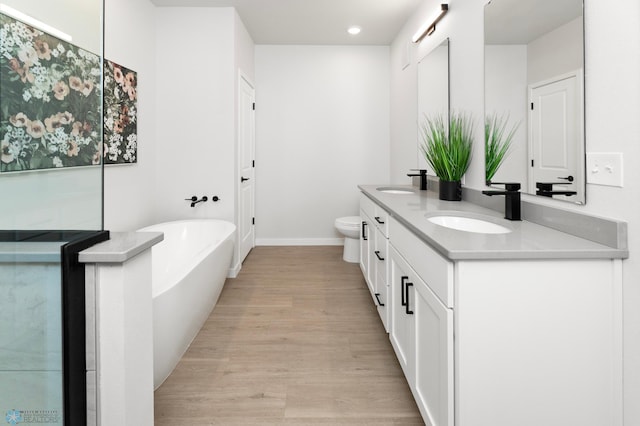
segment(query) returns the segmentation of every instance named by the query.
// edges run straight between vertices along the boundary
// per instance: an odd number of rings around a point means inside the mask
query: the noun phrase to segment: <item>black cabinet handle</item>
[[[379,297],[380,295],[380,293],[375,293],[375,295],[377,302],[379,306],[384,307],[385,305],[381,302]]]
[[[380,217],[374,217],[375,220],[380,224],[384,224],[385,222],[380,220]]]
[[[406,306],[407,302],[405,300],[405,281],[408,280],[408,276],[402,276],[401,279],[401,306]]]
[[[246,178],[242,176],[241,178],[241,182],[247,181],[251,179],[250,178]]]
[[[362,221],[362,236],[363,240],[368,240],[368,238],[366,234],[366,226],[368,225],[367,222],[363,221]]]
[[[374,253],[376,256],[380,261],[384,261],[385,260],[384,258],[380,256],[380,251],[374,251]]]
[[[407,315],[410,315],[414,313],[413,311],[409,309],[409,304],[410,306],[409,299],[409,287],[412,287],[413,285],[412,283],[408,282],[407,281],[405,288],[406,295],[405,300],[406,298],[406,303],[405,308],[406,306],[406,311],[405,311]]]
[[[558,177],[558,179],[566,180],[570,182],[573,182],[574,181],[574,177],[571,175],[570,175],[566,177]]]

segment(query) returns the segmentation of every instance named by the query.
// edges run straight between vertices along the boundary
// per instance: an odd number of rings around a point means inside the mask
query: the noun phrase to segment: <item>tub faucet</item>
[[[410,169],[413,171],[417,171],[420,173],[416,174],[412,174],[410,173],[406,175],[409,177],[420,177],[420,190],[427,190],[427,170],[425,169]]]
[[[201,199],[197,199],[199,198],[195,195],[190,198],[184,200],[189,201],[191,201],[190,207],[195,207],[195,205],[201,202],[205,202],[209,199],[208,198],[207,196],[203,196]]]
[[[482,193],[489,196],[498,195],[505,195],[505,219],[516,221],[521,221],[521,195],[520,191],[521,185],[520,183],[502,183],[487,181],[487,185],[490,186],[493,184],[506,186],[504,191],[488,190],[483,190]]]

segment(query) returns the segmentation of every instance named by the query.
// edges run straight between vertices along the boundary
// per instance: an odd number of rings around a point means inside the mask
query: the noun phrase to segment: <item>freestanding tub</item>
[[[141,232],[164,232],[164,240],[152,248],[153,343],[154,363],[154,389],[158,388],[171,373],[214,308],[223,287],[233,255],[235,229],[235,225],[226,221],[212,220],[186,220],[162,223],[140,229]]]

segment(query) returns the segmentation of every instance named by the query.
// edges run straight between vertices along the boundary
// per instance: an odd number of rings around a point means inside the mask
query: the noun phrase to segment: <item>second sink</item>
[[[428,221],[437,225],[448,228],[466,232],[492,234],[502,234],[512,232],[510,228],[499,224],[492,218],[488,216],[486,218],[474,215],[468,215],[463,213],[453,212],[440,212],[425,215]]]
[[[379,187],[375,190],[385,193],[392,194],[412,194],[415,192],[414,190],[400,187]]]

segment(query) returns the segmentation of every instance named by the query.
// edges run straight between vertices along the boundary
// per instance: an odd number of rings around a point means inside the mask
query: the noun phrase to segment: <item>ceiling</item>
[[[423,0],[150,0],[157,6],[200,7],[234,7],[251,35],[256,44],[302,44],[325,45],[390,45],[403,26]],[[361,27],[363,32],[354,37],[346,32],[347,28],[354,25]]]
[[[527,44],[552,30],[582,15],[583,11],[583,0],[491,0],[485,8],[485,44]]]

